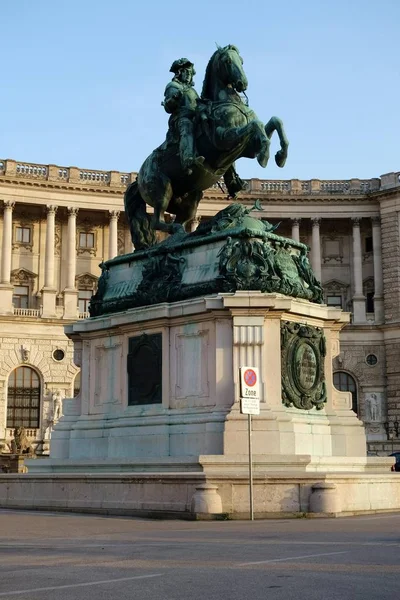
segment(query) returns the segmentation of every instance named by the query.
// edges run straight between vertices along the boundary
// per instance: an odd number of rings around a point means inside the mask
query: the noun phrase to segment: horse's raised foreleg
[[[236,146],[247,145],[254,149],[252,157],[256,157],[259,163],[263,168],[267,165],[269,158],[269,151],[270,141],[264,129],[264,125],[256,119],[245,125],[240,127],[224,128],[220,126],[216,128],[214,139],[215,146],[221,150],[229,150]]]
[[[283,167],[286,161],[288,150],[289,142],[286,136],[282,120],[274,116],[268,122],[265,126],[265,132],[268,138],[271,139],[273,132],[276,131],[279,137],[281,149],[276,153],[275,158],[275,162],[279,167]]]

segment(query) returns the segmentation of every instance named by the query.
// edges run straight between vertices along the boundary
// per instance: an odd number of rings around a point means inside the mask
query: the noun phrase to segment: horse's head
[[[230,86],[238,92],[246,91],[248,84],[247,78],[243,69],[243,61],[237,48],[231,44],[223,48],[218,47],[217,51],[212,56],[207,66],[205,79],[203,84],[202,97],[204,98],[213,99],[212,80],[217,80],[225,86]]]
[[[220,56],[220,60],[221,78],[226,85],[230,85],[238,92],[242,92],[246,90],[248,86],[248,81],[243,69],[243,60],[240,55],[238,50],[234,45],[229,45],[219,50]]]

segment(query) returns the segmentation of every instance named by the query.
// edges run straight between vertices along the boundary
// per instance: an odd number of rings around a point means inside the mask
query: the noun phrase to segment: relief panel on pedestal
[[[95,370],[94,401],[94,407],[100,408],[105,405],[121,403],[122,398],[121,381],[122,344],[119,340],[115,341],[111,338],[101,345],[95,347],[94,352]]]
[[[209,330],[197,330],[199,331],[177,333],[175,336],[175,384],[173,390],[173,398],[171,402],[171,407],[196,406],[207,406],[214,405],[216,402],[210,402],[209,361]]]

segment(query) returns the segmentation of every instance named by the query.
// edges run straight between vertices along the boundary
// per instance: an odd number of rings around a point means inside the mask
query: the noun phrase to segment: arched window
[[[355,379],[347,373],[343,371],[339,371],[334,373],[333,378],[334,387],[340,391],[347,391],[351,392],[352,396],[352,409],[357,415],[358,411],[357,392],[357,387]]]
[[[25,366],[21,366],[14,370],[10,375],[8,383],[7,404],[7,427],[12,428],[20,426],[27,428],[38,428],[40,419],[40,382],[38,374],[32,368]]]
[[[81,382],[81,372],[79,371],[76,375],[74,379],[73,386],[73,397],[77,397],[80,392]]]

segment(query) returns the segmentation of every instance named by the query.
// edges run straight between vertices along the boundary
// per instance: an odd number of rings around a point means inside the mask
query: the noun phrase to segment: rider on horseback
[[[193,63],[186,58],[182,58],[173,62],[169,72],[174,72],[174,77],[165,89],[163,105],[167,113],[171,114],[169,121],[169,129],[167,135],[167,145],[179,141],[179,152],[182,166],[187,173],[191,175],[193,166],[203,164],[205,160],[203,156],[196,156],[194,132],[198,95],[194,88],[194,84],[193,79],[195,72]]]

